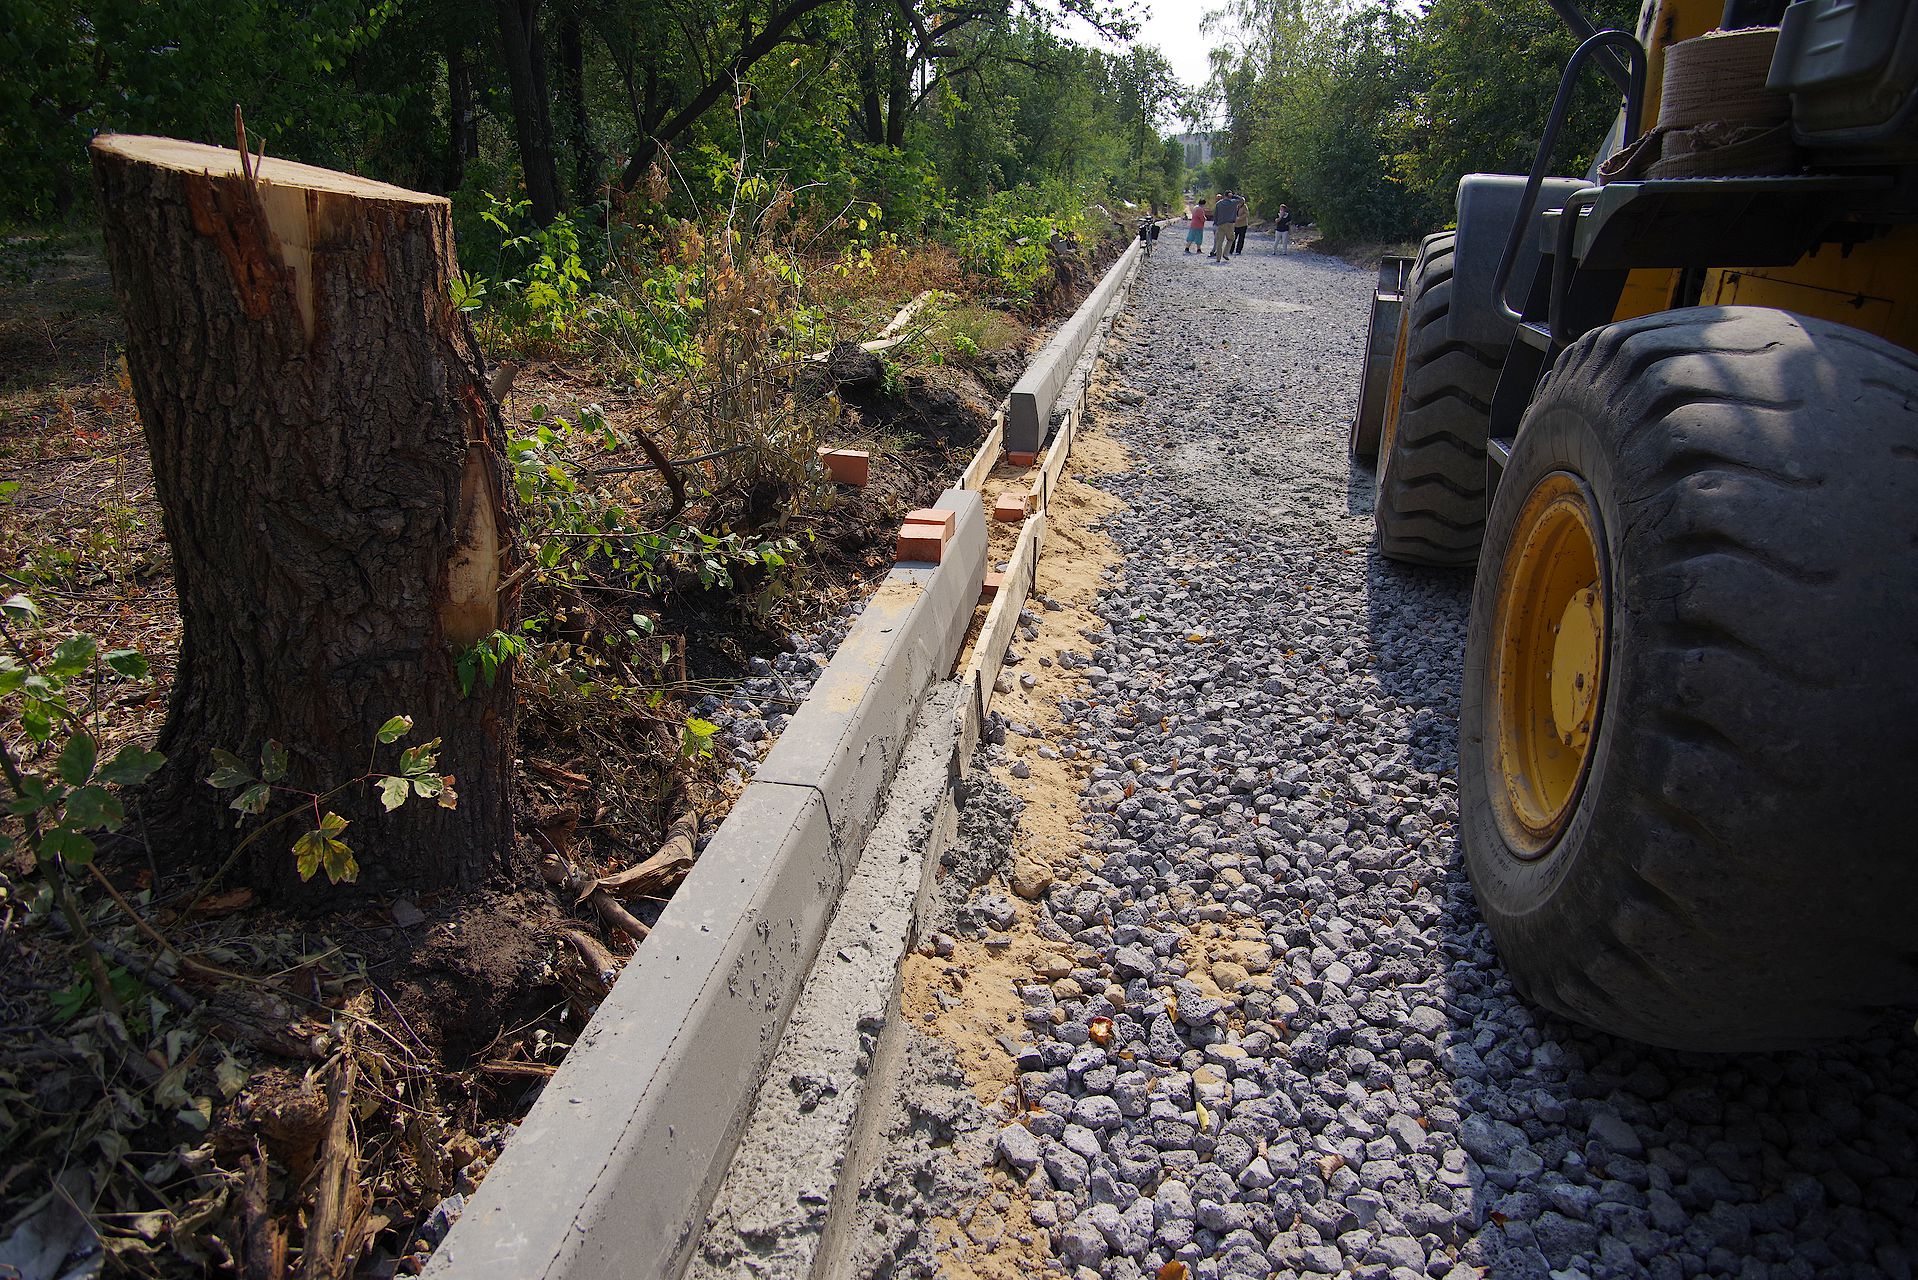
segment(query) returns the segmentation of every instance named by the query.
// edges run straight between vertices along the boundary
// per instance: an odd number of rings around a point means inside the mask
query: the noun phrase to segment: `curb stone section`
[[[686,1277],[690,1280],[720,1280],[746,1272],[766,1280],[801,1280],[815,1273],[858,1188],[841,1177],[868,1109],[861,1107],[867,1083],[881,1074],[874,1056],[883,1031],[898,1015],[897,970],[916,939],[916,920],[939,858],[957,833],[957,807],[950,782],[956,727],[957,685],[946,680],[929,695],[905,750],[883,814],[839,903],[756,1102]]]
[[[603,1278],[668,1275],[737,1129],[740,1098],[752,1090],[832,901],[824,889],[840,861],[819,795],[807,788],[754,782],[747,787],[652,933],[634,956],[425,1271],[428,1276],[476,1280],[529,1280],[533,1277]]]
[[[948,674],[976,606],[985,560],[985,517],[978,494],[948,491],[937,505],[955,511],[957,528],[943,564],[896,566],[888,575],[682,885],[425,1270],[434,1280],[640,1280],[675,1275],[685,1262],[842,888],[865,841],[925,688]]]
[[[822,797],[840,849],[856,851],[882,809],[886,788],[926,686],[948,675],[976,607],[986,559],[985,513],[978,493],[947,490],[934,509],[956,513],[955,530],[938,569],[908,563],[894,569],[868,603],[858,623],[757,770],[757,781],[815,788]],[[929,622],[902,636],[914,614],[928,614]],[[832,888],[836,892],[851,868],[844,867]]]
[[[1135,237],[1128,249],[1119,257],[1083,305],[1034,358],[1011,391],[1003,439],[1006,450],[1038,453],[1049,431],[1049,415],[1106,314],[1121,293],[1141,258],[1141,244]]]

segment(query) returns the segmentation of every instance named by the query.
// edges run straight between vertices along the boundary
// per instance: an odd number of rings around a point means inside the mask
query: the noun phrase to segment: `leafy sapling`
[[[458,806],[453,775],[439,773],[437,764],[438,738],[402,750],[394,768],[387,772],[376,767],[380,749],[397,743],[412,731],[414,721],[400,714],[377,729],[366,772],[320,793],[286,784],[290,756],[283,745],[270,739],[261,748],[257,772],[238,755],[221,749],[213,750],[214,769],[206,781],[219,790],[238,792],[228,806],[247,816],[264,816],[276,793],[297,798],[296,802],[249,834],[234,851],[239,853],[271,829],[293,818],[305,818],[311,825],[296,838],[291,847],[303,882],[324,870],[330,883],[355,882],[361,870],[351,847],[340,837],[350,822],[329,807],[327,803],[350,788],[361,785],[376,787],[383,809],[390,813],[414,798],[432,799],[447,810]]]
[[[110,685],[148,679],[148,663],[135,649],[101,651],[95,638],[81,633],[63,640],[43,657],[34,658],[20,636],[38,624],[41,614],[31,598],[18,593],[0,603],[0,708],[15,716],[26,741],[19,750],[0,737],[0,775],[4,775],[8,811],[22,823],[20,839],[0,831],[0,854],[23,841],[43,884],[35,896],[33,909],[56,903],[73,938],[84,946],[93,986],[111,1011],[117,1010],[113,984],[91,940],[69,881],[72,874],[90,865],[96,853],[94,833],[119,831],[127,817],[118,789],[144,783],[165,761],[161,754],[128,744],[103,761],[100,749],[101,717]]]

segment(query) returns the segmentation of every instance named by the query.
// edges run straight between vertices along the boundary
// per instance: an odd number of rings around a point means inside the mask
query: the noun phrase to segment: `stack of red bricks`
[[[956,528],[956,514],[950,511],[927,508],[911,511],[905,519],[898,536],[895,559],[900,562],[941,563],[946,546],[954,535]]]

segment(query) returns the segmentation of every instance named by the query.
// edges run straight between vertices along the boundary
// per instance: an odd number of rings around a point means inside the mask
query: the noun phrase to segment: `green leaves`
[[[246,814],[257,816],[264,813],[270,801],[272,792],[271,786],[263,782],[247,785],[230,803],[229,807]]]
[[[394,811],[403,805],[409,797],[410,781],[404,777],[388,775],[379,779],[378,788],[381,803],[387,812]]]
[[[222,790],[253,783],[256,779],[247,764],[232,752],[215,747],[211,752],[215,767],[207,781],[211,786]]]
[[[63,641],[58,645],[42,668],[46,675],[68,680],[88,670],[98,653],[98,647],[92,636],[78,635]]]
[[[496,630],[471,647],[460,652],[456,660],[456,674],[463,697],[471,694],[476,682],[492,688],[499,670],[506,662],[523,654],[526,646],[525,638],[504,631]]]
[[[397,715],[385,722],[376,733],[377,741],[383,745],[389,745],[397,741],[411,731],[414,721],[410,716]]]
[[[420,776],[436,768],[436,753],[441,743],[441,739],[435,738],[425,743],[409,748],[402,752],[399,771],[402,775],[411,778]]]
[[[165,762],[163,756],[136,746],[123,746],[104,765],[100,758],[99,729],[103,708],[91,702],[89,684],[76,683],[79,677],[96,675],[100,649],[94,637],[82,634],[60,640],[43,658],[33,658],[29,645],[10,635],[14,652],[0,658],[0,691],[27,738],[36,743],[60,742],[48,765],[43,754],[13,760],[6,809],[23,821],[25,843],[46,878],[45,890],[66,871],[86,866],[97,852],[88,831],[118,831],[127,821],[124,804],[112,788],[141,783]],[[0,622],[23,629],[37,624],[41,613],[27,595],[13,595],[0,604]],[[123,678],[144,678],[148,673],[146,661],[135,651],[122,649],[106,654],[107,667]]]
[[[356,882],[359,872],[359,866],[350,848],[337,837],[350,824],[335,812],[328,811],[322,818],[318,827],[301,835],[293,845],[299,875],[303,881],[309,880],[323,869],[330,883]]]
[[[288,753],[285,747],[277,741],[269,739],[263,744],[261,752],[261,781],[267,783],[275,783],[285,778],[289,765]]]
[[[97,759],[97,743],[86,730],[82,729],[75,732],[69,737],[58,758],[56,768],[61,778],[69,784],[77,787],[87,782],[92,776]]]
[[[17,593],[6,598],[0,605],[0,618],[10,625],[21,627],[33,626],[38,620],[40,613],[36,604],[26,595]]]
[[[42,859],[58,858],[70,867],[83,867],[92,861],[95,853],[95,846],[89,838],[68,827],[55,827],[42,833],[40,851]]]
[[[714,738],[718,731],[718,725],[692,715],[683,724],[679,752],[682,758],[689,761],[709,755],[712,751]]]
[[[120,749],[99,771],[101,781],[122,786],[134,786],[145,781],[165,763],[165,755],[131,746]]]
[[[66,822],[75,828],[83,830],[98,829],[117,831],[124,825],[125,811],[119,798],[100,785],[88,785],[77,789],[68,796],[66,807]]]

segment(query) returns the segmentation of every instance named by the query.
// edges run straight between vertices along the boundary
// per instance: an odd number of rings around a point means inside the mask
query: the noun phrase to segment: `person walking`
[[[1190,254],[1196,250],[1204,254],[1203,236],[1207,218],[1206,200],[1201,196],[1190,211],[1186,241],[1183,253]]]
[[[1275,250],[1282,252],[1289,252],[1289,244],[1291,224],[1291,216],[1287,205],[1281,203],[1275,221]]]
[[[1244,253],[1244,245],[1249,225],[1249,202],[1242,194],[1238,199],[1238,212],[1234,226],[1235,232],[1232,252],[1236,255]]]
[[[1214,201],[1213,214],[1214,233],[1212,255],[1215,264],[1222,264],[1229,259],[1238,211],[1237,198],[1232,192],[1227,191],[1220,194]]]

